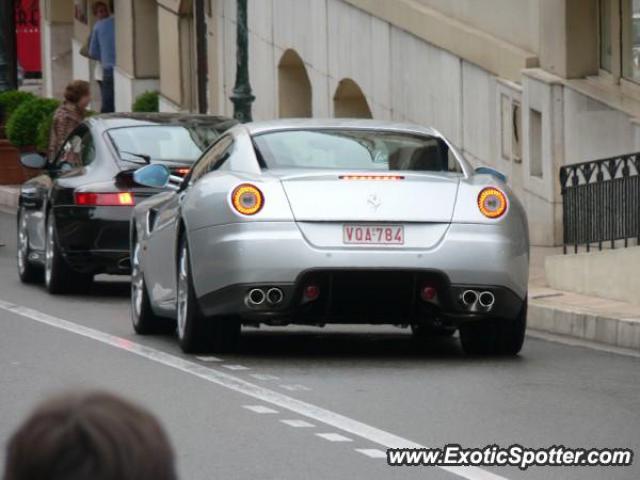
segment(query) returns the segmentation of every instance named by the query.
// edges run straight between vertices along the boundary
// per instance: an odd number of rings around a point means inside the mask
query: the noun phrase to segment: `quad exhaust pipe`
[[[283,290],[277,287],[266,289],[254,288],[249,291],[246,297],[246,303],[252,307],[257,307],[266,303],[271,306],[276,306],[282,303],[284,299],[284,295]]]
[[[461,296],[462,302],[465,306],[470,307],[476,305],[478,301],[478,292],[474,290],[465,290]]]
[[[284,297],[283,291],[279,288],[271,288],[267,291],[266,295],[268,303],[273,306],[277,305],[281,303]]]
[[[460,297],[463,304],[470,312],[485,311],[491,311],[495,303],[495,297],[493,293],[489,291],[483,291],[481,292],[469,289],[464,291]]]
[[[493,293],[489,291],[484,291],[478,295],[478,301],[481,306],[489,310],[492,308],[495,302],[495,298]]]
[[[265,302],[266,298],[265,292],[261,289],[257,288],[253,288],[255,289],[250,290],[247,296],[247,301],[250,305],[257,306],[261,305]]]

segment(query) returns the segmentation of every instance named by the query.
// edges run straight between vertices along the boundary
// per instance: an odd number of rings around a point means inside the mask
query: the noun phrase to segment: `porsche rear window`
[[[194,162],[210,144],[219,137],[220,132],[213,128],[201,126],[161,125],[125,127],[109,129],[108,134],[117,150],[121,160],[126,161],[135,161],[146,158],[150,161],[174,161],[190,163]]]
[[[461,167],[446,143],[439,138],[431,136],[422,136],[399,132],[374,130],[309,129],[272,132],[259,135],[254,138],[254,143],[262,160],[267,168],[273,169],[284,168],[369,170],[391,171],[402,170],[407,171],[462,172]]]

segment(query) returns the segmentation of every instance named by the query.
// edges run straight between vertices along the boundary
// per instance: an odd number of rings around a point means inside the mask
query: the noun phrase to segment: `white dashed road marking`
[[[108,346],[125,351],[137,356],[174,369],[255,399],[289,411],[387,448],[411,448],[418,449],[426,447],[418,443],[316,405],[293,398],[282,393],[250,382],[233,375],[139,343],[72,322],[26,307],[0,300],[0,309],[40,323],[94,340]],[[437,467],[467,480],[506,480],[505,478],[478,467],[450,466]]]
[[[222,359],[212,356],[196,356],[195,358],[201,361],[206,362],[220,362],[223,360]]]
[[[259,405],[252,406],[250,405],[245,405],[244,408],[249,410],[255,413],[262,414],[276,414],[279,413],[275,410],[268,407],[263,406]]]
[[[267,381],[275,381],[280,380],[280,377],[274,375],[266,374],[261,374],[257,373],[255,374],[250,374],[250,376],[258,380]]]
[[[356,449],[354,450],[365,455],[371,458],[385,458],[386,460],[386,452],[383,451],[378,449]]]
[[[291,391],[309,391],[312,389],[308,387],[303,385],[295,384],[297,385],[280,385],[280,387],[286,390]]]
[[[329,441],[334,442],[349,442],[353,441],[353,440],[340,434],[334,433],[317,433],[316,435]]]
[[[236,365],[226,364],[221,366],[223,367],[230,370],[235,371],[249,370],[249,367],[248,367],[241,365]]]
[[[289,420],[283,419],[285,420],[279,420],[283,423],[292,427],[297,428],[310,428],[314,427],[314,425],[310,423],[303,420]]]

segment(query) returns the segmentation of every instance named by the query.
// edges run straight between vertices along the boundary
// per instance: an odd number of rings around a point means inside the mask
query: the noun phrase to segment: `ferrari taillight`
[[[249,184],[241,184],[233,190],[231,197],[231,202],[236,211],[244,215],[253,215],[259,212],[262,208],[264,204],[264,198],[262,193],[256,186]]]
[[[488,218],[496,219],[502,216],[507,211],[507,201],[506,196],[500,189],[493,187],[487,187],[480,192],[477,199],[478,207],[481,213]]]
[[[134,195],[130,192],[102,192],[98,193],[94,192],[75,192],[75,204],[82,206],[131,206],[135,205]]]

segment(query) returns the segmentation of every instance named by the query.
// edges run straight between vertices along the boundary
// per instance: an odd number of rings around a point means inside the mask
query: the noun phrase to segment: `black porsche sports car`
[[[95,274],[126,274],[130,272],[129,247],[129,223],[132,210],[137,202],[159,191],[135,185],[132,172],[146,164],[163,163],[174,175],[185,176],[194,162],[220,135],[238,122],[225,117],[183,114],[155,114],[115,114],[90,117],[71,133],[53,159],[47,159],[36,154],[23,155],[22,164],[29,168],[43,169],[41,174],[22,185],[19,199],[17,264],[21,280],[26,283],[44,282],[50,293],[63,293],[91,282]]]

